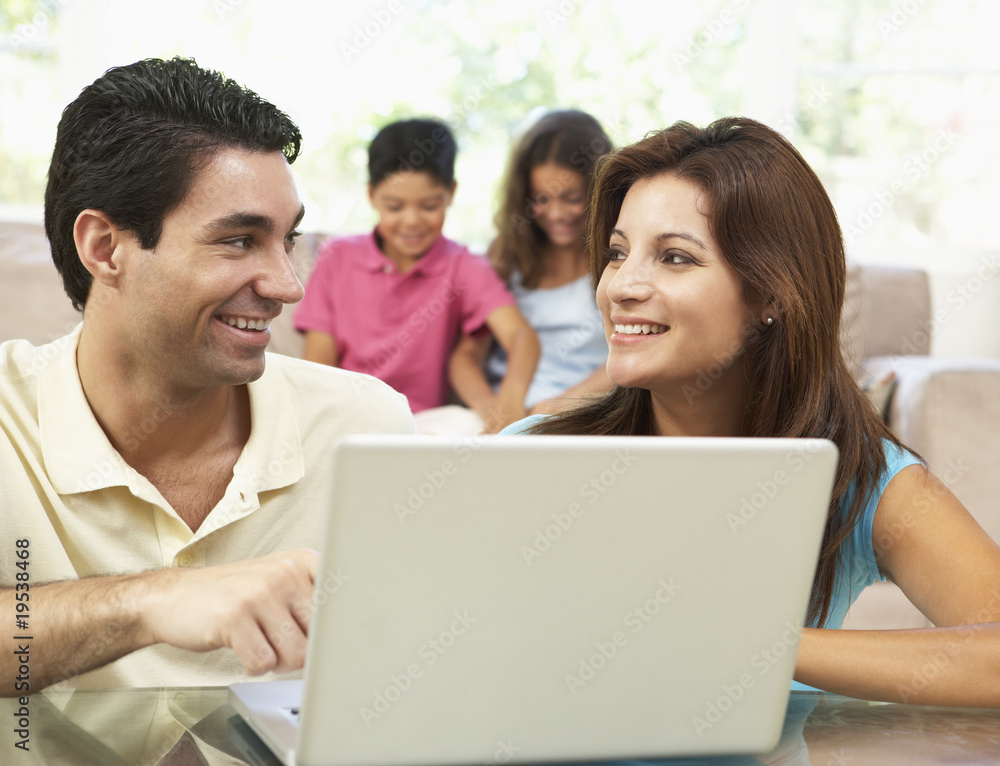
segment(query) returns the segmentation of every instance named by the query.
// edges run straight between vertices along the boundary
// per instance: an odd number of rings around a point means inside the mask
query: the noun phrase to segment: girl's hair
[[[585,112],[571,109],[551,112],[542,117],[523,136],[514,149],[508,164],[503,187],[503,199],[495,219],[498,234],[491,246],[489,254],[494,266],[504,279],[508,279],[514,270],[520,272],[523,286],[535,288],[541,275],[543,250],[548,238],[534,220],[530,186],[530,174],[535,167],[551,163],[583,175],[585,186],[589,191],[597,160],[612,149],[610,140],[596,119]]]
[[[749,392],[740,436],[826,438],[837,444],[840,459],[809,608],[808,622],[819,627],[826,620],[834,587],[840,547],[858,521],[886,464],[882,439],[899,444],[854,381],[841,351],[840,320],[846,280],[845,251],[836,213],[818,177],[789,142],[773,129],[747,118],[733,117],[716,121],[703,130],[683,121],[605,157],[598,167],[588,220],[591,271],[596,286],[604,269],[606,249],[627,191],[636,181],[666,173],[696,184],[706,194],[710,229],[724,257],[741,278],[745,298],[761,298],[775,308],[775,324],[750,332],[743,350]],[[649,435],[654,433],[650,393],[644,389],[618,387],[602,399],[543,421],[530,430],[537,433]],[[705,392],[692,385],[692,398]],[[844,500],[846,513],[837,511]]]

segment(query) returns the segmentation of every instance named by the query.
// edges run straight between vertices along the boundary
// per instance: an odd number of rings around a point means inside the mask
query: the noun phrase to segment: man
[[[349,587],[349,573],[317,572],[315,547],[327,496],[325,467],[333,441],[351,432],[411,432],[415,429],[404,398],[375,379],[284,357],[265,355],[270,321],[304,294],[294,271],[294,240],[304,211],[288,166],[299,154],[300,132],[284,113],[238,84],[185,59],[143,61],[108,71],[66,108],[59,125],[45,199],[45,227],[66,291],[85,319],[70,335],[40,348],[18,340],[0,345],[0,613],[6,615],[1,648],[2,694],[21,696],[67,678],[74,686],[226,684],[248,674],[283,673],[302,668],[313,587]]]

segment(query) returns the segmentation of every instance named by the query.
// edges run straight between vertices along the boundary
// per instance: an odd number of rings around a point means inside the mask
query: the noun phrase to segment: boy
[[[444,405],[449,393],[447,361],[461,333],[469,335],[490,331],[507,353],[511,364],[498,390],[472,403],[490,434],[524,415],[524,397],[533,375],[539,354],[538,340],[489,262],[441,235],[447,210],[455,193],[454,163],[457,146],[449,128],[438,120],[416,119],[390,123],[377,134],[369,147],[369,200],[380,217],[373,233],[330,239],[321,247],[305,296],[295,315],[295,326],[306,333],[305,357],[310,360],[374,375],[406,395],[414,414]]]

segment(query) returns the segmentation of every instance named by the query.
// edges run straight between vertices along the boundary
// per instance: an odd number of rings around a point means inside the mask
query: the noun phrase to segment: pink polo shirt
[[[304,331],[318,331],[336,338],[341,368],[371,374],[407,396],[413,413],[444,404],[448,396],[447,361],[461,333],[472,334],[483,328],[491,312],[516,302],[486,259],[472,254],[464,247],[441,236],[408,272],[401,274],[392,260],[379,251],[374,232],[364,235],[329,239],[321,246],[303,298],[294,315],[295,328]]]

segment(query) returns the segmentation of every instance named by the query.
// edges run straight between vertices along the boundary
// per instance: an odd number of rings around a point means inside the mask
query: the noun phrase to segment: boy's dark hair
[[[200,68],[193,60],[176,57],[170,60],[149,59],[108,70],[64,109],[59,125],[45,192],[45,226],[54,261],[75,309],[82,311],[93,279],[80,261],[72,234],[77,216],[87,207],[104,212],[115,225],[134,234],[143,248],[152,249],[158,244],[165,216],[183,201],[197,173],[220,148],[234,147],[254,151],[281,151],[291,163],[299,154],[302,133],[286,114],[245,87],[217,72]]]
[[[390,123],[381,129],[370,144],[368,166],[370,182],[373,188],[391,175],[401,172],[426,172],[443,185],[449,188],[454,184],[454,168],[457,145],[450,128],[443,121],[432,119],[411,119]]]

